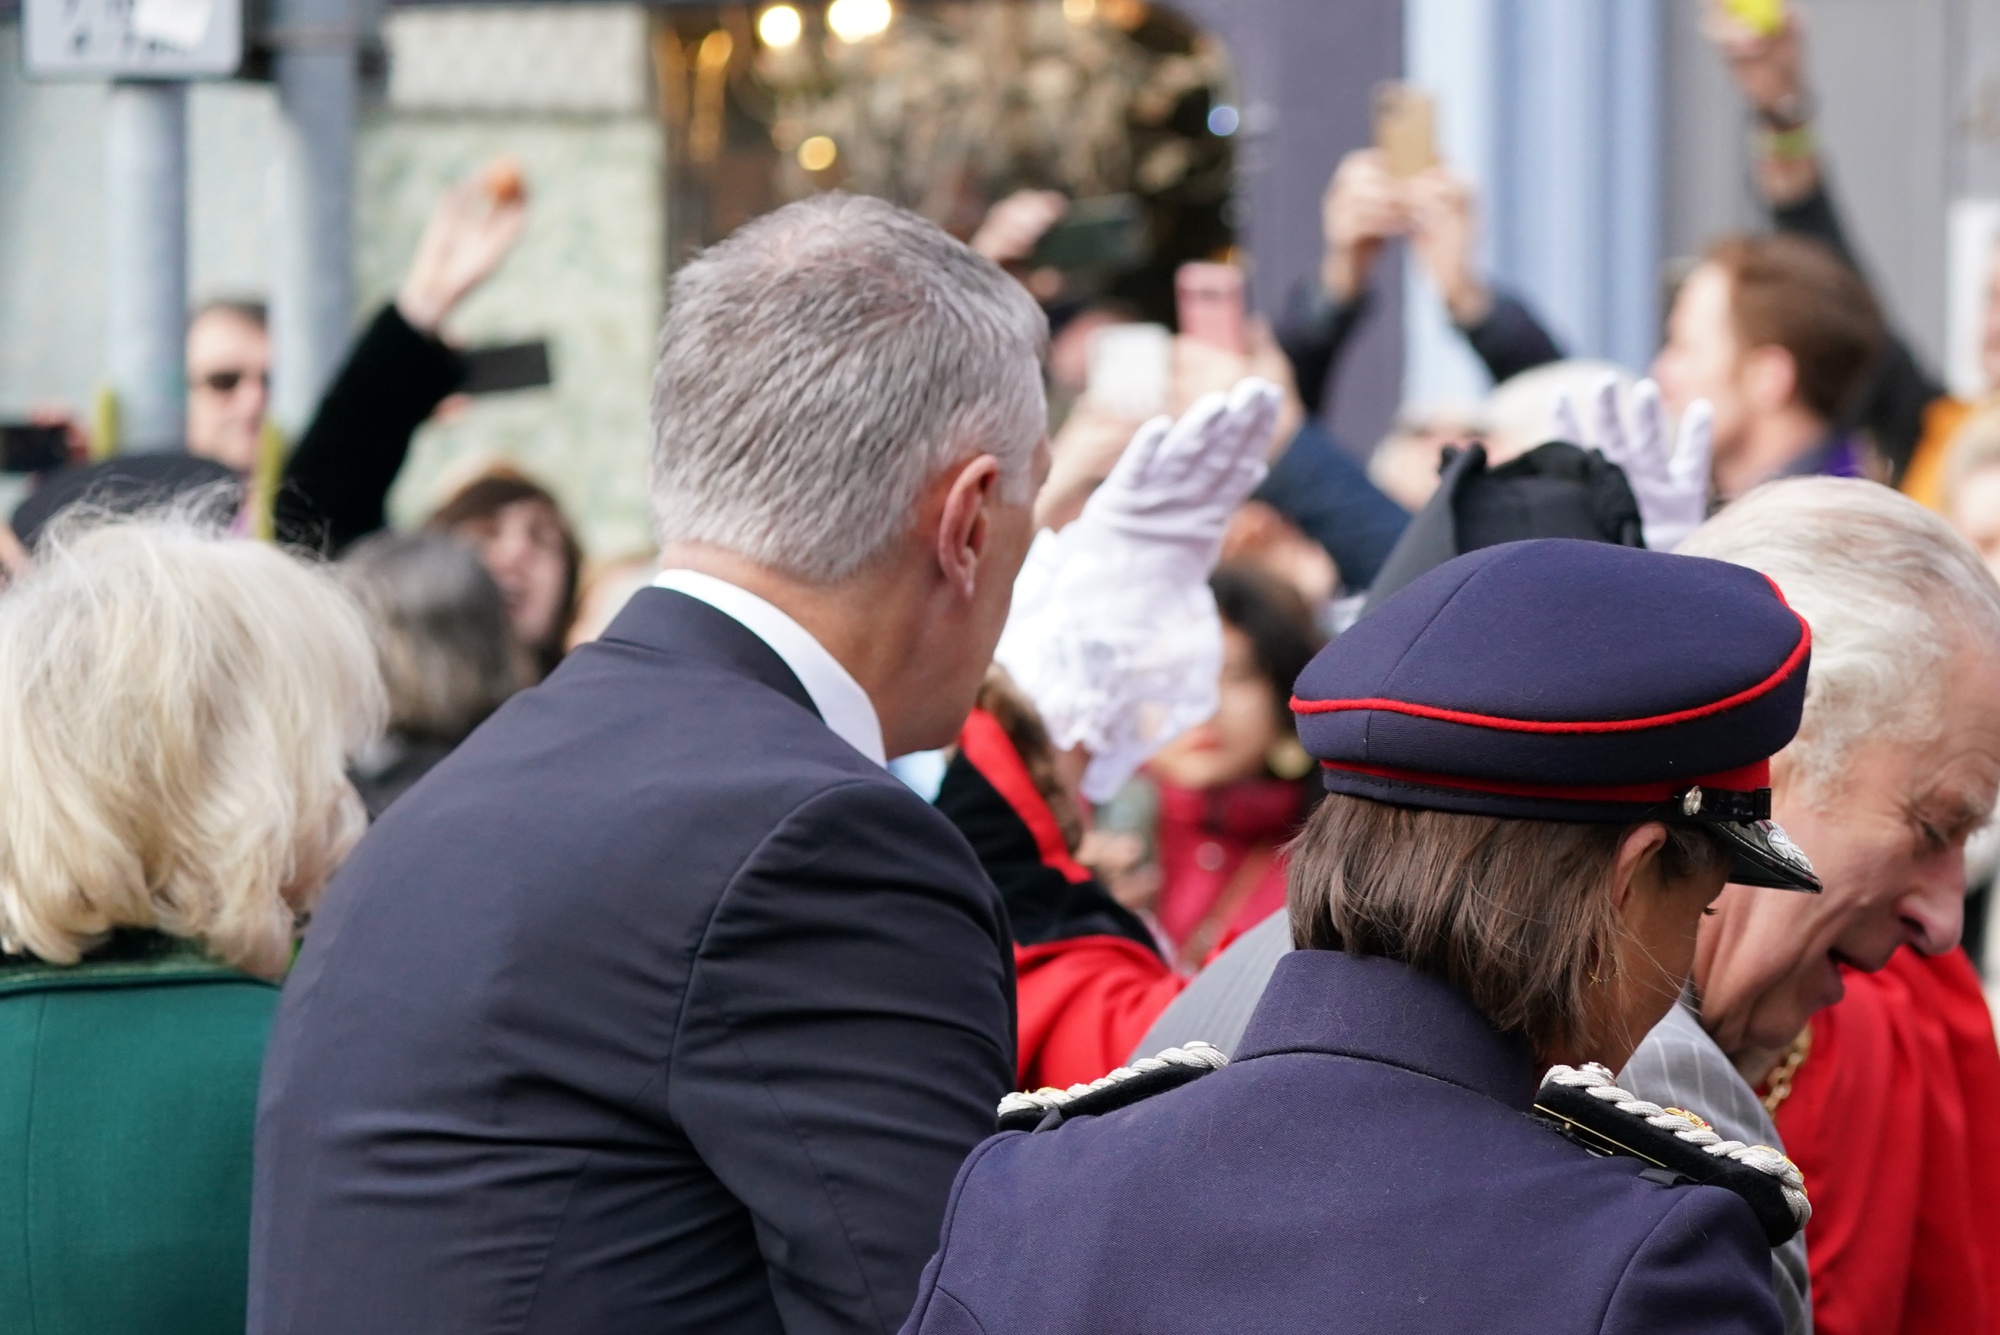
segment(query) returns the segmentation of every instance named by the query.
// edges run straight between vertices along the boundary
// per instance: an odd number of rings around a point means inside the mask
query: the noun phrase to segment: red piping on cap
[[[1611,803],[1651,803],[1667,801],[1693,787],[1745,792],[1770,787],[1770,765],[1767,759],[1732,770],[1686,779],[1626,785],[1542,785],[1446,775],[1345,761],[1322,760],[1322,768],[1455,790],[1571,801]]]
[[[1319,714],[1359,710],[1375,710],[1505,731],[1551,734],[1604,733],[1637,731],[1681,723],[1717,714],[1758,698],[1787,680],[1810,653],[1811,631],[1801,616],[1801,640],[1776,671],[1757,684],[1715,702],[1673,712],[1631,719],[1562,721],[1524,720],[1449,709],[1386,698],[1305,701],[1294,695],[1289,706],[1297,714]]]

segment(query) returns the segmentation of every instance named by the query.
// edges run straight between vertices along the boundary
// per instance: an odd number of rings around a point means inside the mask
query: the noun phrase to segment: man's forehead
[[[187,341],[188,354],[191,359],[254,348],[260,350],[268,344],[267,331],[242,314],[224,308],[203,312],[189,326]]]

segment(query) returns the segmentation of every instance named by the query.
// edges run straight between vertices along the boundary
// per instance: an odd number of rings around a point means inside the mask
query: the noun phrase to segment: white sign
[[[24,63],[31,77],[178,79],[233,76],[242,63],[243,39],[242,0],[22,0]]]
[[[1952,395],[1977,401],[2000,386],[1989,385],[1981,362],[1987,308],[2000,240],[2000,199],[1960,199],[1952,203],[1948,216],[1947,281],[1947,384]]]

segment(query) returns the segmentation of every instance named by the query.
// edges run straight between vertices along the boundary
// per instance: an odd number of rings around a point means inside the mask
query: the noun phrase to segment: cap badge
[[[1700,787],[1696,786],[1689,789],[1682,799],[1682,810],[1684,815],[1688,817],[1694,817],[1702,811],[1704,796]]]
[[[1814,874],[1809,858],[1789,837],[1786,831],[1774,821],[1767,820],[1758,822],[1771,850],[1788,863],[1808,874]]]

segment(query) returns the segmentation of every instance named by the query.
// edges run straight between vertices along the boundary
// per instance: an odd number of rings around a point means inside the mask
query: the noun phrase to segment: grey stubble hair
[[[1029,294],[1000,268],[917,215],[868,197],[826,193],[751,221],[683,266],[671,285],[652,402],[651,506],[659,543],[712,545],[808,583],[840,582],[884,552],[907,527],[922,489],[941,469],[984,452],[1000,460],[1008,500],[1029,500],[1033,451],[1047,430],[1041,367],[1048,343],[1047,320]]]

